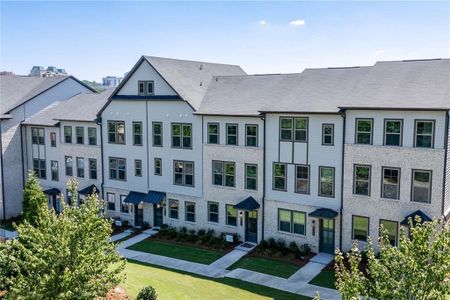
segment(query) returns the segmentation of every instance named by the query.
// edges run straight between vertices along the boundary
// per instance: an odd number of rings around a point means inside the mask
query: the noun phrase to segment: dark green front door
[[[134,226],[143,226],[143,204],[135,204],[135,215]]]
[[[161,226],[163,223],[163,207],[160,205],[154,204],[154,226],[157,227]]]
[[[256,243],[257,241],[257,211],[246,211],[245,214],[245,220],[246,218],[245,227],[245,241]]]
[[[331,254],[335,253],[334,252],[334,245],[335,243],[334,239],[335,239],[334,219],[320,219],[319,224],[320,224],[319,243],[319,252],[323,252]]]

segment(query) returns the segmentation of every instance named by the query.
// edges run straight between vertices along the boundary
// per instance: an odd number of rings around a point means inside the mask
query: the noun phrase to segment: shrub
[[[207,236],[211,236],[210,237],[215,235],[215,233],[213,229],[208,229],[208,231],[206,233]]]
[[[198,236],[202,237],[202,236],[206,235],[206,231],[204,229],[200,229],[199,231],[198,229],[198,233],[197,231]]]
[[[180,232],[183,233],[187,233],[187,231],[188,231],[186,227],[181,227]]]
[[[278,249],[283,250],[285,247],[286,249],[286,244],[285,240],[281,239],[278,239],[276,243],[277,248],[280,248]]]
[[[307,255],[311,253],[311,249],[309,245],[309,244],[306,243],[304,244],[300,247],[300,253],[303,255]]]
[[[143,222],[142,228],[145,229],[146,229],[150,228],[150,224],[147,222]]]
[[[160,229],[168,229],[169,228],[168,224],[162,224],[160,227]]]
[[[146,286],[140,290],[137,296],[136,300],[157,300],[157,294],[154,288],[150,286]]]
[[[240,238],[239,234],[235,233],[233,235],[233,243],[235,243],[239,242],[239,238]]]
[[[290,242],[288,247],[291,252],[296,255],[300,254],[300,250],[297,244],[293,241],[291,242]]]
[[[274,238],[270,238],[266,241],[268,241],[268,244],[270,248],[275,248],[277,246],[276,242]]]
[[[176,238],[178,234],[177,230],[175,228],[171,227],[168,230],[168,235],[170,239]]]
[[[129,226],[129,221],[128,220],[124,220],[123,222],[122,220],[122,225],[126,227]]]
[[[267,240],[262,240],[260,243],[260,248],[263,249],[267,249],[269,246],[269,242],[268,244]]]

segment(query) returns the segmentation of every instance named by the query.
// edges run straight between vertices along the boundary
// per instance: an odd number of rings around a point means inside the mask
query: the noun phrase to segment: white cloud
[[[257,23],[262,26],[267,25],[267,22],[265,20],[261,20]]]
[[[386,53],[386,51],[382,49],[378,49],[380,50],[376,50],[374,54],[377,56],[382,55]]]
[[[298,20],[294,20],[288,23],[291,25],[294,26],[304,26],[305,24],[305,20],[299,19]]]

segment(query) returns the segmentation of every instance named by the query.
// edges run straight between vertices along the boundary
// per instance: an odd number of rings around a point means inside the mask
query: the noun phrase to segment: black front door
[[[154,204],[154,226],[158,227],[162,225],[163,223],[163,207],[160,205]]]
[[[245,227],[245,239],[246,241],[256,243],[257,241],[257,211],[246,211],[245,214],[245,220],[246,218]]]
[[[331,254],[334,254],[334,245],[335,241],[334,240],[335,236],[334,227],[334,219],[320,219],[319,224],[320,224],[319,245],[319,252],[323,252]]]
[[[142,226],[143,224],[143,204],[135,204],[135,216],[134,225],[137,226]]]

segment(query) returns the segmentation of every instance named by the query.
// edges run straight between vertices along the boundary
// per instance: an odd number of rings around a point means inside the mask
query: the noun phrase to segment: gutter
[[[344,188],[344,165],[345,149],[346,129],[346,117],[345,110],[342,110],[341,116],[343,119],[343,135],[342,148],[341,169],[341,195],[340,216],[340,224],[339,233],[340,231],[339,240],[339,248],[342,249],[342,245],[343,237],[342,238],[343,230],[343,206],[344,198],[343,200]]]
[[[448,178],[449,175],[447,171],[448,170],[447,166],[448,160],[448,149],[449,121],[449,112],[447,109],[446,113],[445,122],[445,130],[444,145],[445,149],[444,160],[444,172],[442,190],[442,201],[441,214],[446,221],[447,221],[447,217],[443,214],[445,214],[445,208],[446,182]]]
[[[1,174],[2,192],[2,200],[3,220],[6,220],[6,205],[4,187],[5,189],[4,180],[4,170],[3,161],[3,157],[2,134],[2,130],[1,128],[2,120],[0,120],[0,158]]]

